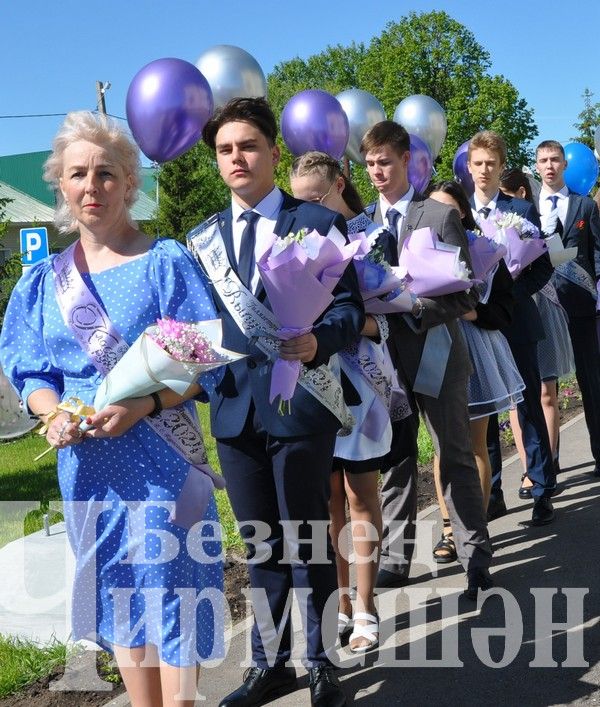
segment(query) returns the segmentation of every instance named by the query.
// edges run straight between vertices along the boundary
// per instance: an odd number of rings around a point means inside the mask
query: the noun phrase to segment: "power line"
[[[48,114],[30,114],[0,115],[0,119],[18,119],[52,117],[65,117],[68,113],[52,113]],[[108,113],[106,114],[112,117],[120,120],[127,121],[124,117]],[[92,112],[99,112],[95,108]]]
[[[63,117],[67,115],[67,113],[52,113],[48,114],[31,114],[9,115],[0,115],[0,119],[36,118],[41,117]]]

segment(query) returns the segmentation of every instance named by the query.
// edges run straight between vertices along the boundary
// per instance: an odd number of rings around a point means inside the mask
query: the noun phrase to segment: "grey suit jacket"
[[[476,292],[472,291],[422,299],[425,311],[419,320],[409,316],[389,315],[390,333],[388,344],[392,358],[403,380],[412,388],[425,344],[427,330],[439,324],[446,324],[452,339],[452,344],[444,380],[444,385],[454,380],[464,381],[471,372],[471,361],[456,318],[475,308],[478,300]],[[403,221],[399,239],[400,250],[409,233],[420,228],[428,227],[437,233],[443,242],[459,246],[461,250],[461,258],[471,267],[467,238],[458,213],[455,209],[415,193]],[[377,200],[367,211],[376,223],[383,224],[383,219]]]

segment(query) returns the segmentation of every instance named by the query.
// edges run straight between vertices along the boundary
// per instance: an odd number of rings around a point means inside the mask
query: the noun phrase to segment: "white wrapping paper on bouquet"
[[[96,411],[124,399],[134,397],[142,397],[165,388],[169,388],[183,396],[201,374],[245,357],[245,355],[222,348],[222,322],[218,319],[192,323],[188,324],[202,334],[210,343],[211,360],[207,362],[185,361],[177,360],[155,342],[152,337],[158,332],[158,327],[154,325],[147,328],[129,348],[107,375],[97,391],[93,405]]]
[[[562,240],[560,234],[554,232],[554,234],[544,239],[547,245],[550,259],[553,267],[557,267],[557,266],[574,259],[577,255],[577,246],[573,247],[565,248]]]

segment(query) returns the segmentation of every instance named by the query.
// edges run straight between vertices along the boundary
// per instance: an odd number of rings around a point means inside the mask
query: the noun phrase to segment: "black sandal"
[[[457,554],[450,523],[449,519],[445,518],[443,519],[443,530],[450,528],[450,532],[446,533],[442,532],[442,536],[440,540],[433,549],[432,553],[434,561],[439,564],[443,564],[450,563],[457,560]]]
[[[523,481],[528,477],[526,472],[521,475],[521,484],[518,493],[519,498],[523,500],[527,500],[532,498],[531,489],[533,487],[523,487]]]

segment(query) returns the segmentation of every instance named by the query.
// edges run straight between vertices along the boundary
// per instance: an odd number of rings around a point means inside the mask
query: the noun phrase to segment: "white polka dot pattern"
[[[89,638],[107,647],[113,644],[134,646],[152,643],[158,646],[162,660],[173,665],[191,665],[201,659],[221,655],[223,646],[222,569],[219,540],[204,541],[203,550],[217,562],[200,562],[189,554],[184,530],[168,522],[168,510],[152,502],[176,500],[187,475],[188,465],[142,421],[118,439],[87,441],[59,452],[58,472],[69,536],[77,561],[73,601],[73,638]],[[0,356],[4,369],[24,400],[37,388],[53,388],[62,398],[76,396],[91,404],[101,377],[64,324],[56,302],[50,258],[26,272],[13,291],[0,338]],[[96,274],[82,276],[125,340],[131,344],[145,328],[162,316],[192,322],[216,317],[203,273],[182,245],[170,239],[158,239],[145,256]],[[125,502],[149,502],[145,515],[145,528],[132,528],[131,511],[137,505]],[[165,560],[165,548],[159,538],[179,546],[174,560],[152,562],[152,553]],[[199,382],[210,394],[221,372],[202,375]],[[190,589],[211,595],[190,610]],[[212,498],[204,520],[217,521],[216,505]],[[98,514],[99,502],[109,509]]]

